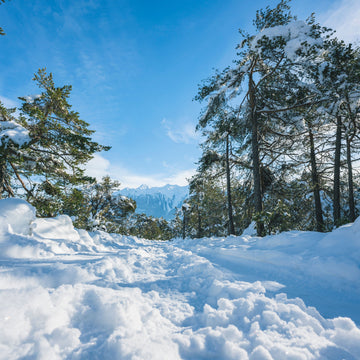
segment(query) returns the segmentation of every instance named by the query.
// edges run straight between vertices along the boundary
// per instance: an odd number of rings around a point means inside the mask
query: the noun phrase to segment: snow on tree
[[[256,33],[252,35],[241,32],[244,38],[239,47],[239,57],[236,62],[236,67],[226,68],[223,72],[218,73],[201,86],[196,99],[207,101],[207,105],[200,118],[199,125],[204,128],[211,124],[212,120],[225,105],[230,103],[238,117],[237,126],[245,128],[251,141],[251,145],[249,149],[251,161],[253,182],[253,201],[256,214],[260,215],[263,210],[263,194],[261,170],[266,164],[266,160],[272,161],[271,157],[280,157],[273,153],[276,145],[275,134],[280,133],[290,125],[294,120],[291,116],[292,111],[311,104],[314,99],[301,89],[309,86],[304,77],[309,63],[315,60],[317,55],[322,48],[323,36],[327,30],[314,23],[314,19],[310,18],[307,22],[299,21],[292,15],[287,1],[283,0],[273,10],[269,7],[257,12],[254,24]],[[258,215],[257,226],[258,235],[264,234],[264,225]],[[265,152],[266,144],[266,137],[271,134],[268,148],[270,155]]]
[[[11,179],[15,171],[16,166],[22,163],[22,156],[21,149],[28,145],[30,141],[29,131],[19,124],[14,116],[15,109],[6,109],[0,101],[0,199],[5,193],[9,196],[14,196],[14,190],[12,187],[12,183]]]
[[[40,215],[53,216],[57,214],[63,206],[66,199],[72,192],[73,188],[90,180],[84,173],[84,166],[92,157],[95,152],[106,150],[110,147],[100,145],[92,140],[91,135],[95,132],[88,128],[89,124],[81,119],[79,115],[68,102],[70,97],[71,87],[67,85],[60,87],[55,86],[52,74],[47,74],[46,69],[41,69],[35,74],[34,79],[42,91],[39,95],[26,96],[19,99],[23,101],[18,118],[14,116],[15,109],[8,110],[1,103],[0,108],[0,196],[12,196],[16,194],[24,196],[36,207]]]

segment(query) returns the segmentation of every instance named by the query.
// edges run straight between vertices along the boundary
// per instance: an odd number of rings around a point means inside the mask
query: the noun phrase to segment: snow
[[[182,209],[185,211],[189,211],[191,207],[190,204],[186,203],[183,203],[182,205]]]
[[[167,220],[173,220],[177,208],[181,208],[181,206],[186,197],[188,197],[189,191],[188,186],[170,185],[168,184],[161,187],[149,187],[146,185],[142,185],[135,189],[129,188],[125,188],[114,194],[118,196],[124,195],[135,200],[137,204],[136,213],[140,214],[144,213],[158,218],[162,217]]]
[[[271,40],[276,40],[276,38],[282,38],[286,41],[286,45],[284,47],[284,53],[287,58],[294,61],[298,58],[298,50],[303,49],[305,44],[311,46],[321,44],[322,39],[316,39],[311,36],[312,30],[311,26],[307,24],[303,21],[295,21],[288,24],[271,27],[263,29],[260,33],[256,35],[252,41],[251,45],[251,49],[260,53],[261,49],[259,42],[265,37]]]
[[[31,229],[33,234],[43,238],[60,239],[66,241],[79,242],[80,237],[77,231],[73,228],[72,221],[70,217],[66,215],[60,215],[54,218],[36,219],[31,225]]]
[[[29,132],[25,128],[13,121],[0,121],[0,146],[4,146],[5,148],[8,146],[8,142],[10,141],[15,144],[21,147],[22,146],[30,141]]]
[[[242,236],[255,236],[257,233],[256,228],[256,224],[253,220],[253,222],[251,222],[247,228],[243,231]]]
[[[189,190],[188,191],[188,186],[170,185],[168,184],[164,186],[160,187],[150,187],[144,184],[136,188],[125,188],[120,191],[120,193],[125,195],[129,197],[135,196],[146,195],[156,195],[160,194],[167,198],[172,199],[173,202],[177,204],[183,201],[188,194]]]
[[[0,359],[238,359],[260,360],[317,359],[360,359],[360,314],[359,307],[360,285],[360,220],[327,234],[293,231],[263,238],[251,237],[251,233],[240,237],[175,240],[168,242],[152,241],[98,231],[91,233],[75,229],[67,216],[45,219],[35,218],[34,208],[20,199],[0,199],[0,320]]]
[[[25,200],[19,199],[8,198],[0,201],[0,233],[9,232],[14,232],[20,234],[30,234],[30,225],[35,219],[36,212],[35,208],[26,202]],[[2,238],[0,236],[0,243]]]
[[[34,95],[29,95],[24,97],[24,99],[27,103],[31,104],[34,103],[35,100],[40,99],[42,95],[40,94],[32,94]]]

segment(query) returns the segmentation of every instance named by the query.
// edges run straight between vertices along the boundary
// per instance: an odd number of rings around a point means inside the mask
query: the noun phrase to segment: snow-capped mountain
[[[162,187],[149,187],[146,185],[142,185],[137,188],[125,188],[120,191],[120,194],[131,198],[135,200],[137,204],[136,213],[144,213],[158,218],[161,217],[168,220],[172,219],[175,214],[176,208],[180,208],[183,202],[188,195],[188,186],[166,185]]]

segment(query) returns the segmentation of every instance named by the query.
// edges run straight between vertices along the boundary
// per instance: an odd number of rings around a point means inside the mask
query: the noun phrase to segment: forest
[[[105,175],[101,182],[85,174],[86,164],[97,152],[110,150],[110,146],[99,144],[92,139],[93,132],[70,103],[71,85],[56,86],[51,72],[41,68],[32,78],[40,90],[39,95],[18,97],[22,104],[19,109],[7,108],[0,102],[0,198],[13,197],[23,198],[35,207],[39,216],[52,217],[61,214],[69,215],[77,228],[89,230],[101,229],[110,232],[138,236],[150,239],[170,239],[174,237],[202,238],[212,236],[239,235],[251,225],[259,237],[287,230],[315,230],[323,233],[348,222],[354,222],[359,213],[359,191],[360,179],[358,170],[360,143],[360,48],[338,39],[334,31],[319,24],[312,13],[306,21],[300,21],[291,12],[289,1],[283,0],[274,8],[267,8],[257,11],[253,24],[253,33],[240,31],[241,40],[237,47],[237,58],[225,69],[216,71],[200,84],[195,99],[201,103],[203,108],[198,120],[197,130],[202,136],[202,155],[197,164],[197,172],[189,181],[190,196],[171,222],[136,213],[136,202],[121,195],[119,182]],[[5,35],[5,29],[0,28],[0,34]]]

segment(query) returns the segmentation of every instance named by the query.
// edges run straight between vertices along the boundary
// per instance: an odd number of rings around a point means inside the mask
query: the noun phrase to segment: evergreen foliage
[[[16,109],[7,109],[0,101],[0,198],[7,196],[15,196],[15,190],[13,187],[13,177],[14,175],[20,179],[16,170],[18,167],[22,166],[24,162],[23,149],[29,145],[30,139],[28,135],[28,131],[18,123],[14,115]]]
[[[154,240],[169,240],[175,236],[174,230],[166,220],[162,218],[156,218],[142,214],[136,214],[130,218],[128,229],[128,234],[147,239]]]
[[[92,179],[84,175],[84,166],[92,157],[95,152],[106,150],[110,147],[100,145],[90,138],[94,131],[88,128],[89,124],[79,118],[79,114],[73,110],[68,101],[72,86],[55,87],[52,74],[47,74],[45,69],[40,69],[35,75],[34,79],[42,91],[40,95],[22,97],[21,113],[18,117],[14,117],[15,109],[7,109],[0,103],[1,159],[0,186],[0,196],[23,196],[36,207],[40,216],[53,216],[63,211],[66,200],[77,186],[88,183]]]
[[[359,109],[360,103],[359,78],[360,62],[359,49],[333,38],[332,31],[316,23],[313,14],[305,21],[299,21],[291,14],[289,1],[283,0],[275,7],[257,11],[254,22],[255,34],[250,34],[240,31],[243,39],[238,46],[239,52],[234,66],[225,68],[202,83],[195,99],[207,103],[199,119],[198,128],[206,139],[202,145],[203,154],[199,162],[198,173],[193,181],[200,183],[212,178],[215,187],[222,188],[226,174],[227,191],[222,191],[222,200],[232,211],[223,220],[217,219],[217,225],[226,226],[233,215],[235,233],[241,233],[252,221],[256,220],[258,236],[290,229],[300,229],[326,231],[343,222],[345,218],[353,222],[358,212],[355,201],[353,166],[359,152]],[[212,212],[196,195],[196,208],[201,208],[203,213]],[[220,234],[213,223],[211,235]],[[341,169],[346,169],[348,182],[341,174]],[[188,221],[196,223],[197,212],[193,212],[193,220]],[[349,203],[343,203],[346,196]]]
[[[79,189],[74,189],[66,204],[65,213],[73,217],[75,226],[89,230],[103,230],[109,232],[120,233],[126,231],[126,222],[129,216],[136,211],[136,202],[124,196],[119,195],[119,189],[120,183],[111,179],[109,176],[104,176],[101,182],[94,181],[92,184],[88,184]]]

